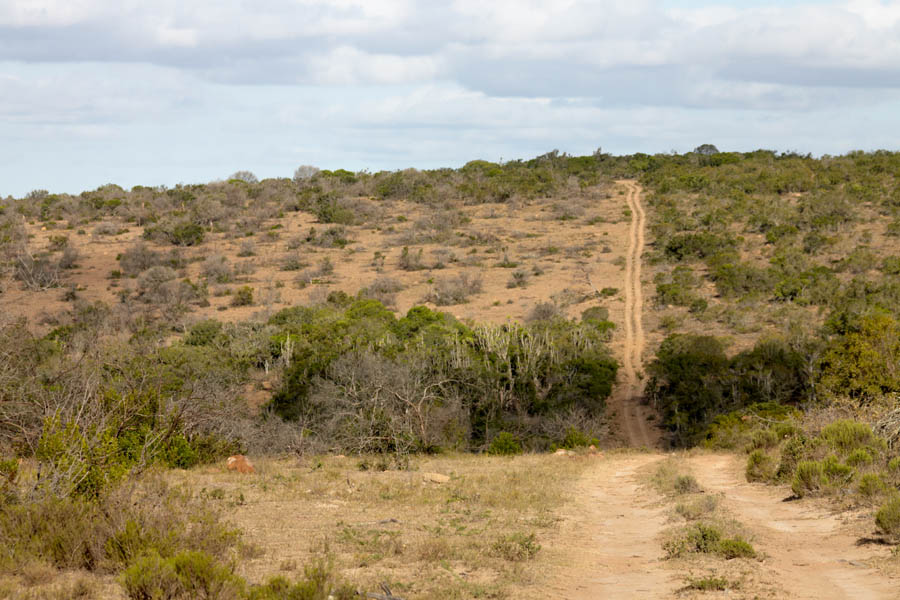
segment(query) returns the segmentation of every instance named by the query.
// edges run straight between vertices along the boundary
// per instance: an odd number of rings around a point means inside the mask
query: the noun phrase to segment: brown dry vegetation
[[[248,237],[228,232],[207,231],[202,244],[177,249],[182,259],[175,276],[208,284],[208,306],[197,305],[177,322],[186,324],[206,318],[237,322],[284,307],[321,301],[335,289],[354,295],[364,288],[402,314],[416,304],[437,305],[427,300],[441,284],[462,276],[481,280],[480,289],[463,295],[466,301],[440,305],[459,318],[488,322],[523,320],[539,303],[552,302],[567,316],[577,316],[596,299],[586,277],[598,282],[618,282],[622,268],[616,265],[627,249],[629,220],[623,216],[624,197],[616,186],[608,184],[591,188],[568,200],[526,199],[503,203],[469,205],[461,201],[438,209],[422,204],[396,199],[354,198],[355,209],[368,216],[362,224],[332,225],[319,223],[315,215],[305,212],[285,212],[259,221]],[[138,273],[127,273],[119,258],[139,244],[164,256],[174,249],[168,241],[141,240],[145,227],[107,216],[93,229],[26,220],[25,227],[31,253],[54,252],[54,240],[65,236],[79,254],[76,268],[60,272],[60,289],[42,290],[9,283],[0,298],[0,307],[8,317],[27,317],[30,323],[46,331],[72,307],[62,290],[74,288],[77,299],[118,303],[122,293],[139,291]],[[339,226],[348,244],[342,248],[318,246],[315,238]],[[232,307],[231,294],[242,285],[254,287],[255,299],[253,306]],[[613,318],[622,311],[622,293],[616,293],[606,300]],[[523,287],[508,287],[514,273],[525,273]],[[401,258],[406,247],[417,263],[404,269]]]

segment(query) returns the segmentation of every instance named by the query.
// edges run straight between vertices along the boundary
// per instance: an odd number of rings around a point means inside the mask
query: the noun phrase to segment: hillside
[[[880,597],[897,565],[886,553],[900,532],[900,460],[896,454],[900,368],[900,155],[883,152],[816,158],[792,154],[707,152],[688,154],[572,157],[558,153],[502,164],[473,161],[459,169],[366,173],[299,168],[293,179],[258,180],[246,171],[216,183],[124,190],[113,184],[76,195],[40,192],[0,201],[0,466],[5,475],[0,540],[15,550],[0,563],[3,594],[94,595],[141,597],[144,571],[189,595],[182,572],[204,571],[227,598],[286,598],[291,586],[318,585],[319,598],[387,585],[402,597],[543,597],[552,589],[568,597],[634,597],[634,585],[648,585],[646,598],[735,592],[741,597]],[[789,542],[782,527],[837,509],[853,520],[801,535],[824,550],[813,566],[780,569]],[[258,464],[253,477],[223,471],[224,457],[240,451]],[[602,538],[607,576],[594,578],[598,559],[574,557]],[[63,539],[40,525],[50,519],[72,524]],[[867,568],[832,564],[866,538],[851,560]],[[617,562],[624,551],[649,562]],[[661,450],[695,449],[671,459]],[[803,500],[780,509],[784,496]]]

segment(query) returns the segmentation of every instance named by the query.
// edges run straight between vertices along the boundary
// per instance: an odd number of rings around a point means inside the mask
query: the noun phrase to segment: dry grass
[[[669,520],[672,525],[661,534],[660,545],[669,565],[681,573],[686,585],[679,592],[679,597],[699,598],[711,591],[727,591],[741,598],[766,597],[772,591],[768,583],[760,578],[758,562],[762,558],[746,540],[754,541],[751,532],[725,509],[719,496],[706,493],[695,479],[683,455],[676,455],[659,462],[651,472],[646,473],[646,484],[656,489],[670,506]]]
[[[222,505],[231,520],[245,532],[245,540],[259,549],[259,556],[241,563],[240,573],[255,582],[296,568],[324,555],[330,556],[340,577],[369,592],[385,581],[398,596],[421,598],[503,597],[510,586],[527,585],[536,562],[541,562],[540,537],[555,527],[559,510],[587,461],[561,461],[551,456],[531,455],[512,458],[463,455],[453,456],[414,459],[411,471],[360,471],[358,459],[334,457],[259,461],[256,476],[240,476],[218,467],[171,473],[173,477]],[[428,473],[448,474],[448,483],[429,483]]]

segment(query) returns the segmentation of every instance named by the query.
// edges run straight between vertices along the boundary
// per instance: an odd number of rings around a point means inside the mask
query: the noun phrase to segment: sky
[[[795,1],[791,0],[441,0],[0,0],[0,196],[21,196],[34,189],[76,193],[112,182],[122,186],[209,182],[243,169],[263,177],[289,177],[300,164],[368,171],[459,166],[472,159],[499,161],[532,157],[554,149],[574,154],[688,151],[703,143],[741,152],[760,148],[838,155],[852,150],[897,149],[900,138],[900,0]]]

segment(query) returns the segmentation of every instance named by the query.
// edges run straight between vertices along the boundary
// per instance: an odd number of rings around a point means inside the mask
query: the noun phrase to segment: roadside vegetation
[[[747,479],[790,486],[796,497],[826,496],[848,505],[869,507],[881,536],[894,543],[900,534],[900,418],[896,409],[900,379],[900,154],[880,152],[821,158],[772,152],[722,153],[705,146],[687,154],[571,157],[555,151],[528,161],[473,161],[460,168],[369,173],[301,167],[292,178],[260,180],[245,171],[209,184],[124,189],[112,184],[75,195],[42,191],[0,201],[0,547],[0,570],[9,589],[70,571],[102,577],[69,583],[61,595],[91,597],[100,580],[134,598],[195,597],[198,589],[220,598],[342,597],[352,585],[375,582],[352,572],[346,549],[356,543],[359,555],[414,556],[471,567],[494,560],[489,584],[460,593],[491,595],[521,575],[513,567],[538,553],[540,526],[518,527],[483,516],[491,539],[477,543],[450,537],[431,548],[370,526],[328,536],[337,554],[325,549],[285,573],[242,573],[237,566],[255,551],[222,513],[233,503],[171,482],[178,469],[198,472],[234,453],[263,457],[349,455],[366,472],[405,472],[454,452],[503,456],[590,445],[607,436],[606,403],[619,369],[608,348],[614,331],[608,309],[621,299],[619,279],[594,287],[588,267],[596,262],[619,277],[624,251],[603,236],[631,215],[595,207],[614,196],[614,179],[637,178],[645,188],[651,245],[647,256],[656,293],[649,315],[659,347],[645,367],[646,395],[674,447],[704,446],[748,452]],[[671,543],[671,555],[753,556],[741,533],[716,516],[687,473],[673,479],[684,525]],[[408,493],[409,501],[468,507],[451,521],[420,523],[443,531],[489,510],[476,489],[459,489],[460,497]],[[697,590],[731,585],[714,574],[688,583]],[[485,320],[456,318],[460,310],[482,311]]]

